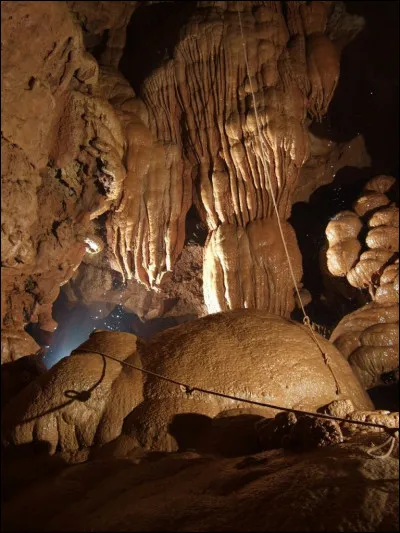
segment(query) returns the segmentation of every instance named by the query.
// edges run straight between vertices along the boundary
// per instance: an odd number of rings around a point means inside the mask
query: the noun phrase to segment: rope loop
[[[185,393],[189,396],[194,392],[195,388],[196,387],[192,387],[186,384],[181,384],[180,387],[181,391]]]
[[[372,457],[378,459],[385,459],[391,456],[395,443],[398,438],[398,430],[394,435],[389,436],[383,443],[378,446],[367,449],[367,454]],[[381,455],[371,452],[376,451],[385,448],[388,443],[390,443],[389,450],[388,448],[387,452]],[[397,437],[396,439],[396,434],[397,432]]]
[[[66,397],[77,401],[84,402],[88,401],[91,397],[91,391],[89,390],[79,392],[74,390],[66,390],[64,394]]]
[[[312,327],[311,324],[311,323],[310,319],[308,315],[305,315],[303,319],[303,323],[305,326]]]

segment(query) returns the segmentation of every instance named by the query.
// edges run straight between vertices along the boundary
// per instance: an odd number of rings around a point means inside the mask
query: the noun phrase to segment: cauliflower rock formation
[[[395,185],[395,179],[389,176],[377,176],[367,182],[361,197],[355,202],[354,211],[344,211],[335,216],[325,229],[329,245],[327,252],[327,266],[332,275],[346,277],[351,286],[361,289],[368,289],[372,301],[360,309],[344,317],[333,332],[330,339],[349,361],[354,371],[367,389],[391,381],[384,376],[399,369],[399,347],[398,334],[399,312],[399,272],[398,243],[399,209],[389,198],[390,191]]]
[[[354,372],[367,390],[379,385],[386,385],[398,380],[399,356],[399,305],[381,304],[371,302],[360,309],[345,316],[339,323],[332,333],[330,339],[349,362]]]

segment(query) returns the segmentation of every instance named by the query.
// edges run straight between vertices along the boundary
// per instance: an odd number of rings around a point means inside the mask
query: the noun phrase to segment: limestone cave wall
[[[307,198],[346,165],[362,168],[371,164],[362,136],[340,143],[319,132],[340,78],[340,55],[365,26],[362,17],[347,13],[343,2],[310,2],[3,2],[2,7],[3,48],[2,53],[2,361],[7,362],[37,351],[39,347],[26,331],[39,331],[50,339],[57,326],[51,310],[61,291],[71,304],[84,303],[96,317],[106,315],[117,305],[145,321],[174,316],[178,320],[236,308],[261,308],[288,318],[297,304],[272,198],[273,194],[293,268],[296,284],[307,303],[297,226],[293,228],[292,205]],[[159,23],[159,32],[150,31]]]

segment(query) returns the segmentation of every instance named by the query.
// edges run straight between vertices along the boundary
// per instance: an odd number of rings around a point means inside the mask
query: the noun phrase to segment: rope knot
[[[325,363],[328,365],[331,363],[330,357],[328,353],[326,352],[322,352]]]
[[[310,319],[307,315],[305,316],[304,316],[303,320],[303,324],[306,326],[311,327],[311,324]]]

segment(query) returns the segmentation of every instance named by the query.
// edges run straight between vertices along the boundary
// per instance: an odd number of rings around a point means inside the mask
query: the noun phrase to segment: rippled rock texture
[[[204,300],[208,312],[247,307],[262,308],[286,317],[294,307],[293,287],[272,202],[273,193],[293,264],[296,284],[302,279],[301,258],[293,230],[287,221],[301,166],[309,155],[309,138],[306,125],[306,115],[319,119],[325,114],[339,78],[339,57],[326,32],[331,2],[276,2],[260,3],[202,2],[193,5],[172,50],[142,81],[139,98],[117,68],[124,50],[127,26],[138,2],[36,2],[5,2],[2,8],[3,45],[2,52],[2,204],[3,218],[2,275],[3,279],[2,308],[3,361],[13,360],[38,349],[23,329],[26,324],[37,321],[41,329],[52,332],[57,326],[50,313],[61,286],[68,282],[86,254],[103,249],[106,262],[126,280],[132,279],[157,292],[181,254],[185,240],[185,221],[189,208],[195,203],[208,230],[203,263]],[[104,214],[107,235],[99,237],[94,221]],[[141,315],[151,314],[151,305]]]
[[[399,209],[395,202],[390,200],[390,192],[396,185],[396,180],[389,176],[377,176],[367,182],[361,195],[354,205],[354,210],[340,212],[331,221],[325,230],[329,245],[327,252],[327,267],[333,276],[346,277],[350,285],[359,289],[367,289],[371,300],[367,305],[343,318],[332,333],[331,340],[349,361],[353,369],[367,389],[394,381],[387,379],[389,374],[396,373],[398,381],[399,353],[398,327],[399,321],[399,246],[398,241]]]
[[[269,189],[271,184],[284,234],[288,243],[297,284],[302,276],[300,255],[294,233],[287,221],[300,169],[309,154],[306,114],[319,118],[324,114],[337,84],[339,73],[339,58],[330,40],[325,34],[330,3],[274,2],[262,4],[219,2],[200,2],[181,29],[178,41],[169,57],[143,81],[140,95],[147,111],[145,121],[157,142],[155,148],[137,127],[129,134],[133,146],[149,147],[153,157],[145,167],[137,156],[133,160],[135,180],[144,202],[138,205],[133,194],[125,199],[109,223],[112,245],[120,270],[128,277],[135,276],[149,286],[158,285],[182,249],[184,219],[193,194],[209,230],[204,256],[203,278],[205,302],[209,312],[246,307],[263,308],[286,317],[294,307],[293,286],[283,248]],[[244,31],[241,37],[240,20]]]

